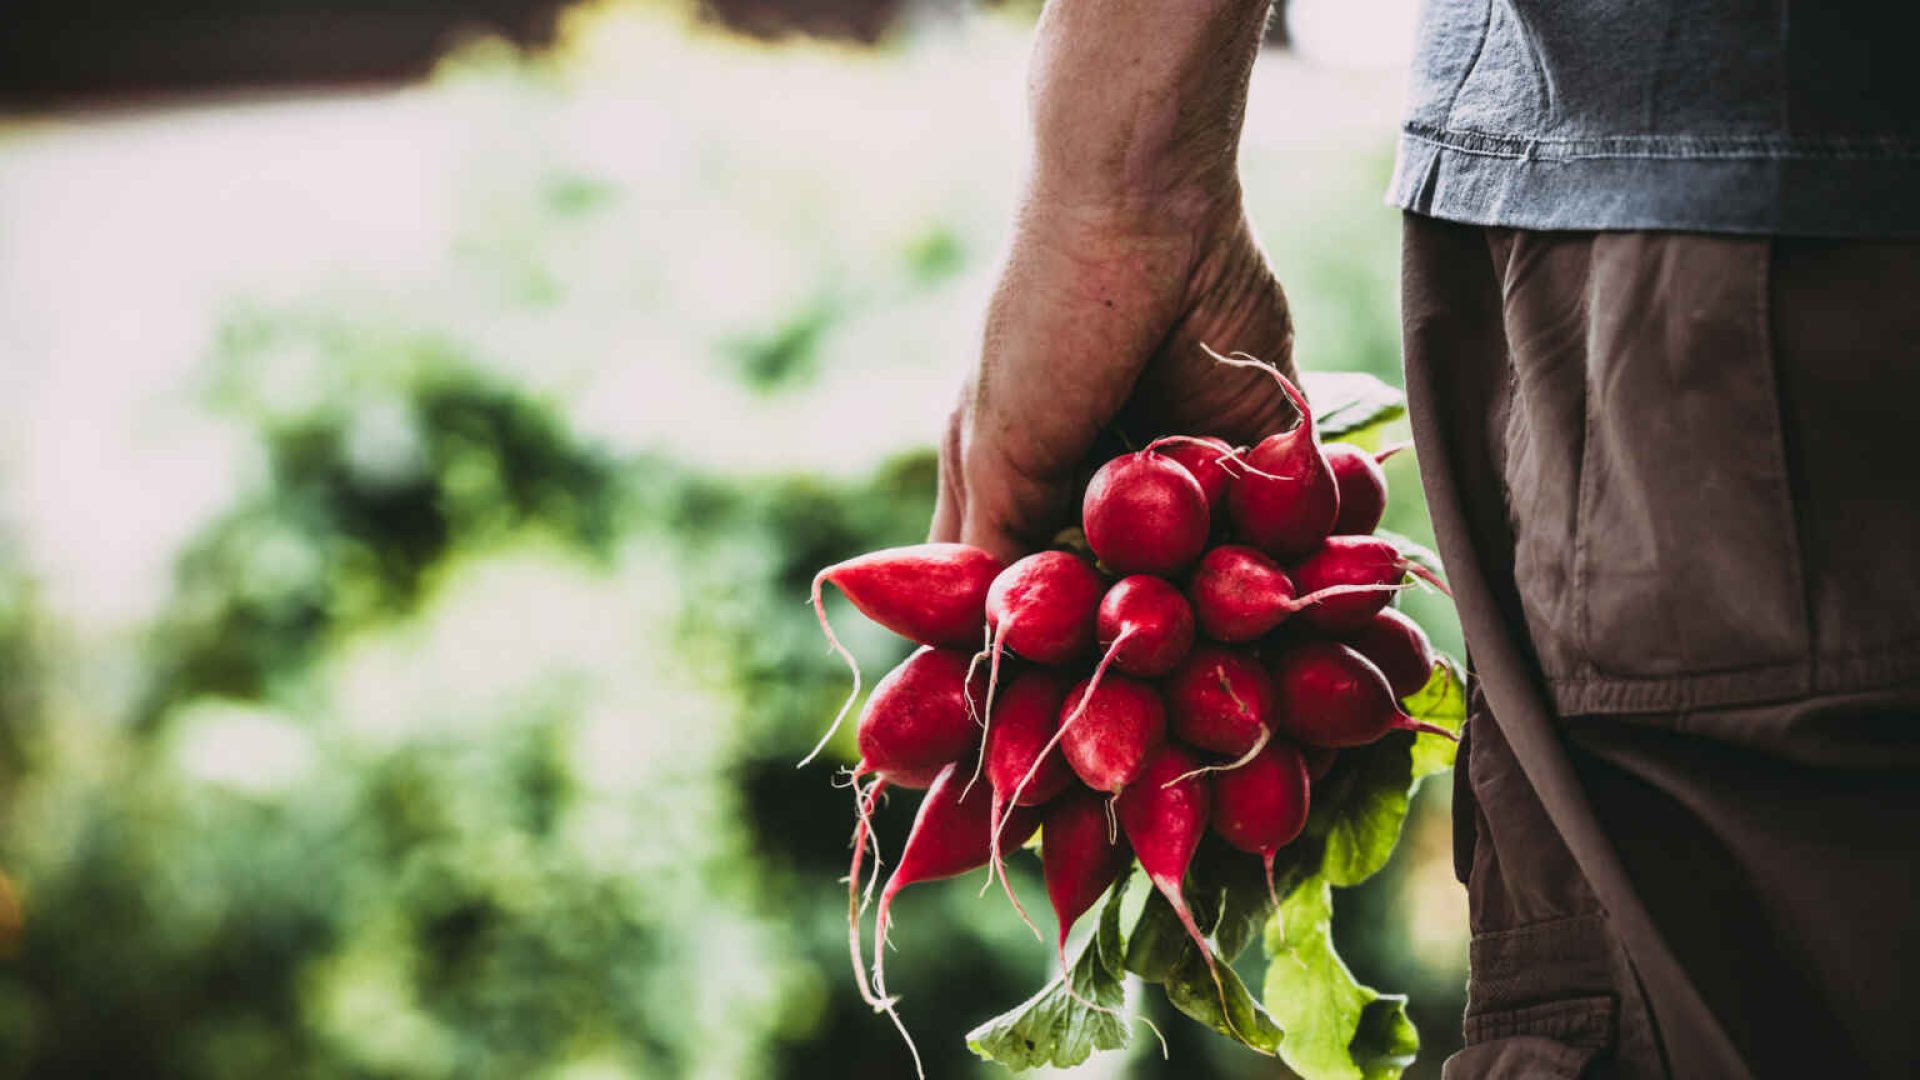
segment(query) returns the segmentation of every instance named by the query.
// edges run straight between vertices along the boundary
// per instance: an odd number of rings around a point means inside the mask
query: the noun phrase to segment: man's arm
[[[1045,543],[1055,528],[1074,519],[1067,486],[1102,428],[1118,417],[1135,434],[1177,430],[1250,442],[1281,426],[1290,413],[1269,379],[1242,370],[1215,368],[1199,346],[1248,351],[1292,373],[1290,324],[1284,299],[1242,213],[1236,158],[1248,83],[1269,10],[1268,0],[1052,0],[1041,19],[1029,76],[1034,162],[1001,281],[990,306],[981,360],[951,421],[942,447],[942,485],[932,530],[935,539],[963,539],[1010,558]]]

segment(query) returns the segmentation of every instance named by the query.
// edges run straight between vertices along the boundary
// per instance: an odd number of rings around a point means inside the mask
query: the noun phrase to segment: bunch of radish
[[[1264,861],[1271,892],[1275,856],[1303,831],[1316,782],[1342,750],[1369,744],[1398,729],[1451,733],[1413,719],[1399,702],[1424,687],[1438,659],[1424,632],[1389,603],[1417,577],[1442,585],[1375,532],[1385,508],[1386,482],[1378,456],[1344,443],[1321,444],[1305,397],[1283,374],[1272,372],[1299,412],[1300,423],[1247,449],[1205,436],[1169,436],[1104,463],[1086,486],[1081,515],[1085,550],[1048,550],[1008,564],[962,543],[932,543],[874,552],[825,568],[815,579],[812,599],[830,644],[853,666],[828,622],[821,590],[831,582],[870,620],[921,646],[874,688],[859,718],[853,784],[857,819],[849,891],[850,949],[859,990],[873,1007],[893,1013],[883,965],[891,904],[902,887],[987,867],[1026,920],[1002,863],[1036,834],[1063,969],[1068,931],[1137,860],[1212,966],[1214,960],[1182,892],[1183,879],[1206,831]],[[925,790],[913,827],[878,898],[871,979],[863,955],[861,921],[879,874],[861,883],[875,800],[891,788]],[[822,747],[859,697],[858,667],[853,690]]]

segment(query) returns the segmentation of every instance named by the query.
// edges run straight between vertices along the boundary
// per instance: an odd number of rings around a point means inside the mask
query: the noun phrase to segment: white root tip
[[[1220,765],[1211,765],[1191,770],[1164,783],[1162,789],[1169,788],[1192,778],[1214,772],[1223,772],[1238,769],[1245,766],[1257,757],[1272,739],[1272,731],[1263,725],[1260,734],[1251,748],[1231,763]]]
[[[1170,1060],[1170,1053],[1167,1041],[1161,1030],[1145,1015],[1139,1015],[1134,1018],[1146,1026],[1153,1034],[1158,1042],[1162,1053],[1163,1061]]]
[[[1005,627],[1004,622],[993,631],[988,685],[984,710],[977,715],[982,732],[981,752],[976,755],[975,768],[961,794],[961,802],[967,798],[982,775],[986,755],[985,746],[986,738],[991,729],[993,707],[1004,648],[1003,640]],[[970,663],[968,680],[963,685],[963,694],[972,710],[971,682],[972,667]],[[990,866],[989,875],[993,872]]]
[[[861,673],[856,660],[835,635],[825,611],[822,590],[827,570],[822,570],[815,578],[812,585],[811,601],[817,615],[819,623],[832,651],[837,653],[846,663],[852,675],[852,689],[829,727],[811,751],[797,763],[796,768],[803,768],[816,758],[826,747],[860,696],[862,685]]]
[[[874,988],[881,1002],[875,1008],[887,1015],[905,1042],[914,1061],[916,1076],[923,1080],[925,1076],[923,1064],[915,1043],[898,1012],[896,1006],[899,998],[888,993],[885,982],[884,963],[887,946],[887,927],[890,910],[891,894],[883,895],[877,916],[875,939]]]
[[[1088,680],[1087,688],[1072,712],[1061,724],[1034,760],[1007,800],[1010,805],[1017,805],[1042,765],[1055,750],[1069,729],[1084,715],[1108,668],[1121,645],[1136,628],[1130,626],[1117,636]],[[993,846],[998,849],[1000,829],[1004,829],[1004,819],[995,831]]]
[[[1276,367],[1242,351],[1236,351],[1226,356],[1220,354],[1205,343],[1201,343],[1202,350],[1217,363],[1237,367],[1262,370],[1272,376],[1298,412],[1302,423],[1312,432],[1312,410],[1305,396],[1298,386]]]
[[[1036,924],[1020,899],[1006,872],[1002,843],[1002,838],[1008,805],[996,794],[994,807],[990,813],[990,860],[988,881],[981,891],[982,896],[992,886],[993,874],[997,873],[1005,894],[1021,920],[1034,934],[1037,940],[1044,942],[1045,936]]]
[[[861,923],[880,869],[877,837],[872,837],[870,825],[873,801],[886,786],[884,778],[875,780],[864,792],[855,783],[856,828],[853,841],[854,849],[848,877],[849,889],[849,950],[857,988],[863,1001],[877,1009],[882,1007],[881,1000],[869,983],[862,948]],[[863,894],[859,883],[861,863],[870,837],[874,845],[875,866]]]

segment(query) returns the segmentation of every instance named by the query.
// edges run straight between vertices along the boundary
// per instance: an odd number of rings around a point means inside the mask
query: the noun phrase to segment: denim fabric
[[[1543,229],[1665,229],[1839,237],[1920,234],[1920,63],[1913,55],[1920,17],[1914,5],[1883,0],[1588,0],[1427,0],[1389,203],[1428,216],[1467,223]]]

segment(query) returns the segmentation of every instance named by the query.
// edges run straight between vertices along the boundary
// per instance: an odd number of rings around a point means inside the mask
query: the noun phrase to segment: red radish
[[[1429,638],[1419,625],[1395,608],[1385,608],[1376,614],[1363,626],[1347,636],[1347,643],[1376,665],[1386,677],[1395,698],[1404,699],[1418,692],[1425,687],[1438,661],[1438,656]]]
[[[1251,752],[1264,742],[1278,721],[1278,704],[1268,673],[1250,651],[1203,643],[1172,673],[1163,686],[1173,734],[1184,743],[1219,754],[1239,756]]]
[[[1075,659],[1092,648],[1094,637],[1094,614],[1105,588],[1099,573],[1085,559],[1064,551],[1044,551],[1020,559],[995,577],[985,597],[986,626],[993,632],[993,646],[997,654],[1003,648],[1041,664],[1060,665]]]
[[[1392,588],[1403,584],[1408,574],[1414,574],[1445,590],[1436,575],[1403,556],[1391,543],[1374,536],[1331,536],[1315,551],[1292,568],[1292,577],[1299,588],[1310,591],[1324,590],[1340,586],[1372,586],[1376,588],[1327,599],[1300,614],[1301,623],[1324,633],[1342,635],[1354,632],[1365,626],[1387,604]]]
[[[947,764],[970,755],[980,731],[974,715],[983,680],[972,671],[970,654],[960,650],[922,646],[880,681],[868,701],[856,729],[860,760],[854,774],[878,773],[896,787],[926,788]]]
[[[1233,474],[1228,470],[1226,462],[1238,456],[1238,452],[1224,440],[1214,437],[1196,437],[1154,445],[1158,452],[1185,468],[1199,484],[1205,497],[1211,520],[1216,523],[1224,521],[1225,501]]]
[[[1450,730],[1414,719],[1400,709],[1383,674],[1372,662],[1348,646],[1325,640],[1309,640],[1291,644],[1272,657],[1270,669],[1280,704],[1280,730],[1295,741],[1312,746],[1343,748],[1370,744],[1393,730],[1421,731],[1458,739]]]
[[[989,875],[999,874],[1009,898],[1025,922],[1032,923],[1005,876],[999,831],[1008,805],[1037,806],[1046,803],[1076,781],[1060,753],[1054,750],[1053,735],[1057,732],[1063,703],[1071,685],[1067,677],[1045,669],[1034,669],[1013,679],[994,707],[993,719],[984,742],[985,771],[992,791],[989,819],[991,832]],[[1032,781],[1021,789],[1020,782],[1032,773]]]
[[[1276,852],[1296,838],[1305,826],[1309,810],[1310,776],[1300,751],[1288,744],[1274,741],[1241,767],[1214,775],[1211,821],[1214,832],[1236,848],[1262,857],[1269,891],[1276,908],[1280,902],[1274,892],[1273,871]]]
[[[985,739],[986,773],[998,801],[1032,807],[1046,803],[1074,782],[1074,776],[1059,753],[1043,755],[1057,727],[1071,684],[1068,676],[1045,669],[1032,669],[1014,678],[994,708],[994,723]],[[1016,794],[1014,788],[1032,770],[1036,770],[1025,790]]]
[[[887,994],[884,970],[886,940],[892,900],[908,885],[956,876],[986,865],[990,858],[989,799],[985,792],[968,794],[966,763],[956,762],[941,770],[923,798],[898,862],[880,897],[876,915],[873,991],[913,1051],[917,1073],[920,1069],[919,1057]],[[1017,807],[1008,816],[1007,829],[1016,846],[1032,836],[1041,817],[1035,808]]]
[[[1107,591],[1096,612],[1096,635],[1098,643],[1109,650],[1103,661],[1127,674],[1142,677],[1156,677],[1166,674],[1191,650],[1195,637],[1195,613],[1179,590],[1160,577],[1137,575],[1122,580]]]
[[[1338,513],[1333,528],[1335,535],[1370,535],[1379,525],[1384,515],[1387,498],[1387,480],[1377,458],[1351,443],[1333,442],[1325,445],[1323,451],[1334,475],[1338,493]]]
[[[1236,643],[1250,642],[1274,630],[1294,614],[1356,594],[1383,604],[1397,586],[1389,584],[1354,585],[1344,583],[1296,597],[1295,584],[1274,560],[1254,548],[1240,545],[1222,545],[1207,551],[1188,584],[1188,594],[1196,619],[1207,636],[1221,642]]]
[[[1337,762],[1339,751],[1331,748],[1310,746],[1302,746],[1298,748],[1305,762],[1310,780],[1317,781],[1323,778]]]
[[[984,602],[990,586],[1004,565],[985,550],[959,543],[927,543],[872,552],[821,569],[812,582],[811,600],[830,647],[842,657],[853,674],[853,689],[821,740],[800,764],[805,765],[821,752],[859,696],[862,680],[856,661],[835,636],[824,608],[823,585],[832,582],[865,616],[901,636],[924,645],[968,647],[981,641],[985,625]]]
[[[1116,800],[1116,810],[1123,830],[1147,875],[1179,917],[1218,983],[1214,958],[1185,900],[1181,885],[1210,818],[1212,788],[1208,777],[1192,775],[1203,765],[1189,752],[1174,744],[1165,744],[1150,755],[1136,783],[1127,787]]]
[[[1204,551],[1210,527],[1207,499],[1200,484],[1185,467],[1149,449],[1115,457],[1098,469],[1087,486],[1082,507],[1082,523],[1089,544],[1100,561],[1117,574],[1171,574],[1192,563]]]
[[[1065,947],[1070,929],[1128,867],[1133,856],[1126,842],[1111,832],[1107,799],[1087,788],[1078,788],[1061,796],[1045,809],[1042,828],[1041,858],[1048,896],[1058,921],[1057,949],[1063,973],[1067,973]],[[1067,976],[1068,990],[1072,992],[1070,972]]]
[[[1309,404],[1298,388],[1278,370],[1238,352],[1229,358],[1213,354],[1217,361],[1236,366],[1256,368],[1271,374],[1294,405],[1300,419],[1292,429],[1267,437],[1244,454],[1247,470],[1231,484],[1227,510],[1234,526],[1249,543],[1280,559],[1293,559],[1308,553],[1332,532],[1338,511],[1338,492],[1333,473],[1321,451]]]
[[[1085,558],[1063,551],[1046,551],[1029,555],[1015,562],[995,578],[985,599],[986,624],[991,634],[989,649],[991,661],[986,697],[989,727],[1003,653],[1007,649],[1043,665],[1062,665],[1090,650],[1094,639],[1096,609],[1106,588],[1100,575]]]
[[[1059,735],[1066,760],[1080,779],[1096,790],[1118,794],[1139,776],[1149,752],[1164,741],[1166,733],[1165,706],[1152,685],[1123,676],[1110,676],[1095,688],[1088,679],[1080,681],[1068,694]]]
[[[1129,719],[1116,729],[1112,720],[1100,721],[1104,730],[1076,736],[1088,754],[1127,753],[1128,739],[1147,739],[1141,750],[1164,737],[1164,715],[1151,689],[1129,683],[1107,694],[1105,682],[1110,665],[1137,675],[1163,674],[1191,649],[1194,638],[1192,612],[1177,590],[1163,580],[1147,575],[1134,575],[1113,586],[1096,612],[1098,639],[1109,648],[1088,679],[1075,688],[1072,697],[1073,707],[1064,712],[1052,744],[1064,740],[1089,710],[1114,711]],[[1097,771],[1105,766],[1088,765]]]

